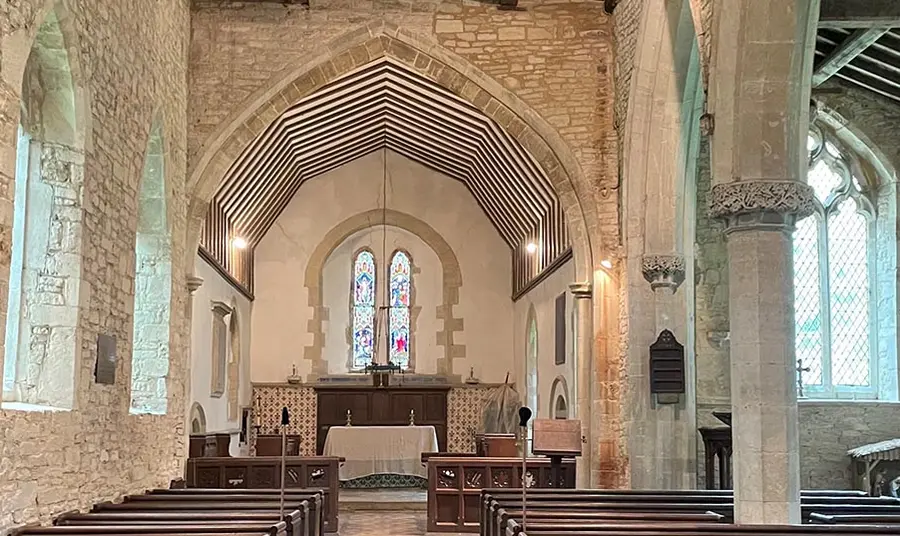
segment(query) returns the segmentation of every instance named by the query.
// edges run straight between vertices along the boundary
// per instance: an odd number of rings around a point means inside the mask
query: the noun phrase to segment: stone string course
[[[180,474],[184,445],[185,385],[189,339],[184,276],[193,262],[193,255],[184,255],[186,138],[184,126],[187,100],[186,74],[189,26],[188,0],[161,0],[154,2],[122,2],[115,0],[88,0],[62,3],[69,8],[59,14],[77,84],[86,89],[87,141],[84,159],[83,207],[80,249],[84,259],[76,333],[75,410],[49,413],[0,410],[0,532],[22,523],[44,520],[60,512],[161,485]],[[166,149],[166,188],[172,238],[173,294],[170,324],[169,413],[165,416],[129,415],[129,395],[138,190],[154,111],[161,115]],[[20,0],[0,7],[0,142],[0,252],[0,311],[6,311],[11,233],[15,143],[22,83],[21,70],[50,1]],[[98,385],[92,382],[98,333],[116,336],[118,359],[115,385]],[[5,325],[6,313],[0,315],[0,324]]]

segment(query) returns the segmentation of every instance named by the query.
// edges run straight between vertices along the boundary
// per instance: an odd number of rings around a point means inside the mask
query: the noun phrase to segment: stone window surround
[[[409,360],[406,372],[415,373],[416,361],[416,328],[421,309],[416,303],[415,280],[415,274],[420,273],[421,269],[416,265],[413,257],[407,249],[396,247],[381,266],[378,257],[369,247],[364,247],[355,251],[351,257],[350,272],[349,320],[345,336],[348,347],[346,366],[346,371],[351,372],[362,370],[353,366],[353,355],[354,327],[353,323],[355,302],[355,265],[358,255],[364,251],[368,251],[375,260],[376,271],[375,275],[376,303],[376,314],[375,321],[377,325],[377,318],[379,278],[378,273],[379,268],[386,268],[387,279],[383,288],[386,293],[385,298],[389,297],[390,287],[390,263],[398,252],[403,252],[409,260],[410,266],[410,294],[409,315],[410,319],[409,326]],[[384,329],[389,330],[390,322],[388,315]],[[326,313],[326,319],[331,315]],[[377,346],[378,340],[373,343]]]
[[[311,361],[311,372],[306,381],[312,381],[328,373],[324,350],[325,335],[322,324],[330,315],[324,304],[323,275],[325,263],[335,249],[354,233],[376,225],[383,225],[402,229],[415,235],[434,251],[440,261],[442,269],[442,296],[436,312],[438,319],[443,321],[443,329],[437,333],[437,344],[444,348],[443,356],[437,359],[437,373],[460,381],[460,375],[453,376],[453,360],[466,357],[465,344],[454,344],[454,334],[463,332],[463,319],[454,316],[453,307],[459,303],[459,289],[462,285],[462,275],[458,260],[452,248],[438,232],[425,222],[408,214],[390,209],[372,209],[348,218],[328,231],[312,252],[307,262],[304,284],[307,290],[308,305],[314,313],[308,324],[308,331],[313,334],[313,344],[305,347],[303,357]],[[420,307],[412,307],[415,301],[411,301],[411,331],[417,319]],[[416,337],[411,332],[410,365],[414,370],[414,346]],[[347,336],[352,351],[352,322]],[[351,259],[356,259],[356,251]]]
[[[877,146],[858,129],[835,111],[820,103],[816,103],[810,128],[822,139],[823,152],[825,140],[834,144],[841,153],[847,172],[859,180],[866,200],[873,204],[874,246],[870,248],[870,261],[874,266],[870,275],[872,311],[871,346],[874,392],[867,394],[832,392],[818,393],[803,389],[810,400],[834,400],[848,402],[897,401],[899,377],[896,343],[898,335],[896,323],[897,295],[897,233],[895,225],[897,210],[896,171]],[[887,256],[881,252],[894,253]]]
[[[210,398],[221,398],[225,393],[228,363],[228,341],[227,334],[229,324],[224,320],[234,312],[229,304],[219,301],[211,301],[211,310],[213,314],[211,355]],[[225,338],[224,348],[220,345],[219,336]],[[225,352],[224,356],[218,354],[220,349]]]

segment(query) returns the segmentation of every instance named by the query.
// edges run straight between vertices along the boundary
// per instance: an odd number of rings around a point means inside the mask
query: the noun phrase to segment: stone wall
[[[82,228],[78,250],[83,257],[75,336],[74,408],[70,411],[42,412],[2,409],[0,419],[0,532],[22,523],[48,519],[53,514],[167,483],[181,472],[181,458],[185,450],[183,430],[187,332],[185,274],[194,257],[185,257],[185,138],[187,37],[189,30],[187,0],[125,3],[114,0],[67,1],[57,13],[72,69],[80,114],[75,117],[84,146]],[[168,415],[129,416],[129,394],[138,192],[154,110],[160,115],[166,138],[166,177],[172,246],[171,361],[168,378]],[[24,68],[35,35],[53,3],[41,0],[22,0],[0,8],[0,207],[0,310],[6,311],[11,233],[16,135]],[[116,337],[118,358],[115,385],[94,384],[97,336],[102,333]]]
[[[189,168],[196,164],[208,137],[222,120],[247,106],[252,93],[268,85],[268,80],[284,69],[303,64],[311,56],[322,51],[323,44],[362,29],[368,23],[389,22],[425,38],[464,58],[521,98],[553,126],[572,149],[585,175],[597,185],[602,227],[597,234],[610,247],[618,243],[617,198],[611,191],[616,185],[616,139],[613,127],[613,64],[611,19],[604,14],[601,2],[548,3],[526,0],[519,3],[519,11],[500,11],[494,6],[466,0],[399,0],[395,2],[361,2],[338,0],[326,0],[314,3],[311,8],[267,4],[195,2],[192,20]]]

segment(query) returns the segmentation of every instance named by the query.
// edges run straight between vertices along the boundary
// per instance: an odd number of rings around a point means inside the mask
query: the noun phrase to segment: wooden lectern
[[[543,455],[549,457],[551,461],[550,478],[549,487],[560,488],[565,486],[562,470],[562,459],[580,456],[582,452],[582,442],[581,425],[580,420],[536,419],[533,425],[533,443],[532,454],[537,455]]]

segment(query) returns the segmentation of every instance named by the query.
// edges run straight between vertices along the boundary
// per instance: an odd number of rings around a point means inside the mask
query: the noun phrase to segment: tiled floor
[[[422,490],[407,489],[401,490],[342,490],[339,495],[340,509],[339,536],[426,536],[426,492]],[[456,536],[444,532],[441,536]]]

